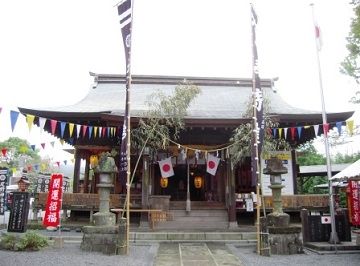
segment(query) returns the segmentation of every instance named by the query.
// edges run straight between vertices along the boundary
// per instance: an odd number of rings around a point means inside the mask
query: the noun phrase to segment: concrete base
[[[54,242],[53,247],[58,248],[63,248],[64,246],[64,238],[62,237],[54,237]]]
[[[268,227],[269,233],[269,242],[271,254],[282,255],[286,255],[299,254],[303,253],[303,243],[301,239],[301,227],[296,227],[290,226],[288,227]]]
[[[126,221],[118,226],[83,226],[83,237],[82,242],[80,246],[82,250],[87,251],[101,252],[108,255],[123,255],[127,254],[126,219],[123,219]]]
[[[229,227],[227,228],[232,229],[238,228],[238,224],[237,221],[233,221],[235,222],[229,222]]]

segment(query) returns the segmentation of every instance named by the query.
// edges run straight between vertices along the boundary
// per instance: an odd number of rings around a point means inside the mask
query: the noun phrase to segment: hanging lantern
[[[98,164],[98,156],[96,155],[91,155],[90,158],[90,164],[92,169],[96,167]]]
[[[200,176],[196,176],[194,179],[194,184],[195,188],[199,189],[200,188],[202,187],[203,181],[202,177]]]
[[[160,186],[163,188],[167,188],[168,184],[168,178],[161,177],[160,182]]]

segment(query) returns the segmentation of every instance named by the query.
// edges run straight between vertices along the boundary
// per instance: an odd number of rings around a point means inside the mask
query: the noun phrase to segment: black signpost
[[[27,192],[13,192],[13,198],[11,210],[8,224],[8,228],[7,231],[10,232],[26,232],[27,228],[27,224],[29,209],[29,204],[30,194]]]

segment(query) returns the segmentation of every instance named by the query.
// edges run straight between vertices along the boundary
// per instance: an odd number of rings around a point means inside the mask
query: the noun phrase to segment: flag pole
[[[132,0],[123,0],[118,6],[118,13],[120,17],[120,22],[122,34],[125,53],[126,63],[126,101],[122,134],[122,137],[120,151],[120,178],[121,180],[125,179],[124,174],[126,171],[126,240],[126,254],[129,254],[129,240],[130,218],[130,201],[131,177],[130,170],[131,172],[130,161],[131,144],[130,131],[130,118],[130,98],[131,76],[131,53],[132,19],[133,7]]]
[[[328,139],[328,126],[325,106],[323,89],[321,69],[320,59],[319,52],[320,48],[320,44],[317,43],[316,51],[317,59],[318,72],[320,92],[322,109],[322,118],[324,133],[324,141],[326,157],[327,167],[327,172],[329,191],[329,206],[331,218],[331,232],[330,236],[329,243],[335,244],[335,251],[337,251],[337,247],[336,244],[339,243],[338,235],[337,235],[335,223],[335,212],[334,207],[333,188],[331,178],[332,177],[331,170],[331,166],[329,146]],[[314,9],[314,5],[315,4],[311,3],[313,21],[315,28],[315,33],[316,41],[320,41],[320,33],[319,28],[315,19]]]

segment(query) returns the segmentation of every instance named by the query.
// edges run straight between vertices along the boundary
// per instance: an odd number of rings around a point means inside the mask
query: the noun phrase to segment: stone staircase
[[[189,212],[186,211],[186,203],[183,201],[170,201],[169,219],[166,221],[162,221],[156,222],[155,226],[156,230],[201,230],[222,230],[227,229],[229,225],[228,218],[228,213],[226,208],[222,203],[214,202],[195,202],[197,201],[191,202],[191,211]]]

